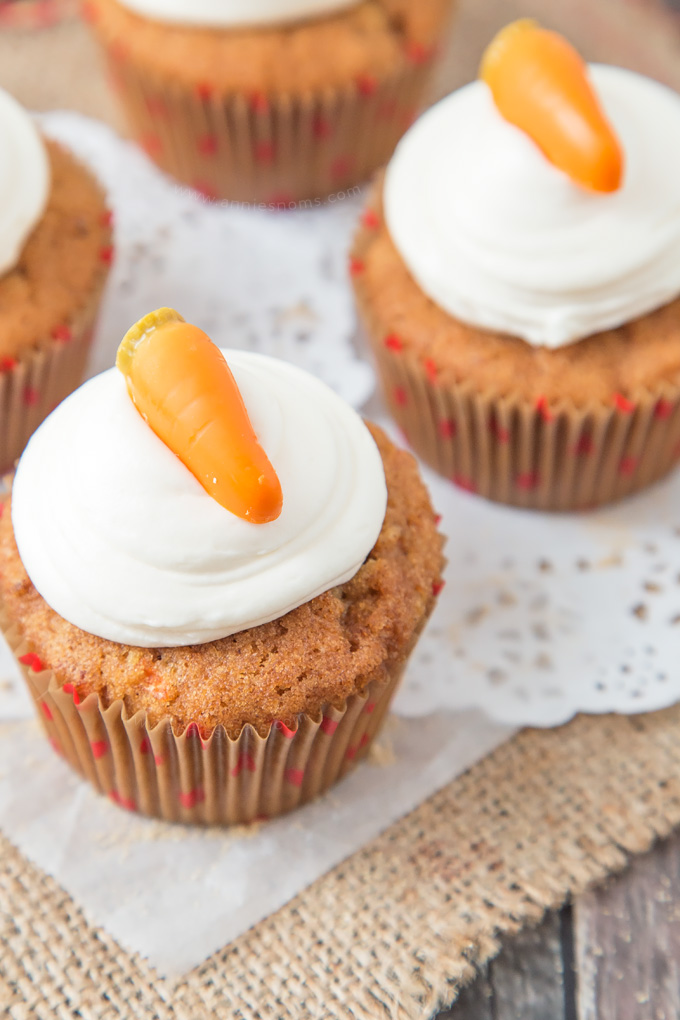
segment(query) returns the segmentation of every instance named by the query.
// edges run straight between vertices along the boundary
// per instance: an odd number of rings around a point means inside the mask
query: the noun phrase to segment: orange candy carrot
[[[620,144],[600,105],[588,75],[586,65],[573,47],[559,34],[544,29],[531,20],[523,19],[510,24],[495,37],[485,51],[480,69],[480,76],[490,87],[496,106],[503,117],[529,135],[553,164],[582,186],[600,192],[612,192],[620,188],[623,172],[623,155]]]
[[[116,364],[125,377],[129,394],[139,412],[155,433],[178,457],[219,505],[253,524],[274,521],[282,511],[282,493],[279,480],[252,427],[240,392],[222,353],[200,329],[187,323],[172,309],[162,308],[144,317],[128,331],[118,349]]]

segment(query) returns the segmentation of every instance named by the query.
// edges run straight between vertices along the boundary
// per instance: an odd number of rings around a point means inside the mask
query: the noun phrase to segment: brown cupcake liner
[[[629,496],[665,476],[680,461],[680,386],[668,381],[653,392],[641,391],[633,399],[614,393],[610,406],[600,403],[578,406],[562,401],[549,405],[540,395],[532,403],[511,394],[500,397],[476,392],[468,385],[443,383],[433,360],[414,355],[399,335],[399,322],[383,322],[374,314],[370,297],[362,283],[363,255],[380,218],[368,209],[354,246],[350,264],[360,314],[375,357],[382,391],[390,411],[409,445],[425,462],[461,488],[497,502],[536,510],[567,511],[590,509]]]
[[[220,94],[207,83],[199,83],[191,90],[181,83],[156,78],[152,72],[132,62],[123,44],[100,35],[113,83],[123,104],[135,139],[163,170],[210,198],[285,209],[327,198],[343,199],[387,160],[420,107],[435,51],[412,46],[398,71],[382,78],[365,75],[343,87],[298,95]]]
[[[102,293],[108,275],[112,252],[111,246],[108,242],[101,252],[101,267],[86,302],[65,320],[56,324],[49,335],[28,350],[21,352],[14,358],[0,359],[0,473],[9,470],[22,452],[31,435],[55,407],[81,383],[91,343]]]
[[[294,729],[276,721],[265,736],[247,724],[236,739],[229,737],[222,725],[204,733],[194,722],[178,737],[168,718],[151,727],[142,711],[129,717],[120,699],[106,708],[94,692],[81,701],[71,683],[61,684],[55,672],[42,663],[0,604],[0,627],[22,670],[52,748],[101,793],[125,809],[168,821],[192,824],[239,824],[276,817],[315,798],[348,772],[367,752],[383,721],[402,674],[406,657],[387,665],[380,680],[369,683],[362,693],[353,694],[341,706],[326,705],[317,717],[301,714]]]

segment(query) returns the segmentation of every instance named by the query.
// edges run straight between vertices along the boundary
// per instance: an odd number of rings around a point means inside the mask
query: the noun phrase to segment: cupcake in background
[[[388,406],[415,450],[439,472],[467,490],[515,506],[565,511],[596,506],[631,494],[667,474],[680,454],[680,98],[662,85],[619,67],[587,66],[563,38],[525,20],[507,27],[488,48],[479,80],[447,97],[425,114],[404,137],[377,188],[357,236],[350,265],[358,303],[375,356]]]
[[[322,383],[290,364],[239,350],[222,353],[198,330],[167,309],[149,315],[128,333],[119,351],[117,367],[87,382],[59,406],[33,437],[18,466],[8,512],[0,520],[0,622],[19,661],[54,749],[118,805],[172,821],[224,824],[275,816],[319,795],[367,753],[442,583],[442,540],[413,456],[397,449]]]
[[[386,161],[420,107],[441,33],[447,23],[451,0],[86,0],[83,10],[103,48],[135,139],[162,169],[211,198],[255,203],[281,209],[324,198],[361,183]]]
[[[10,468],[23,449],[30,435],[50,411],[81,382],[99,303],[112,256],[110,215],[103,192],[92,174],[59,145],[41,137],[30,117],[9,94],[0,91],[0,145],[3,153],[0,182],[0,471]]]

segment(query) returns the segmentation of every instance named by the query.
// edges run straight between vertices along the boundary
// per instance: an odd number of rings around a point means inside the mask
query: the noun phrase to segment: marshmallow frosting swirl
[[[595,65],[589,70],[601,103],[624,147],[624,182],[618,191],[607,195],[584,190],[551,164],[528,136],[502,118],[484,81],[473,82],[438,103],[415,124],[401,142],[387,170],[384,195],[386,223],[396,247],[421,289],[451,315],[472,325],[517,336],[534,345],[555,348],[634,319],[668,302],[680,293],[680,96],[646,77],[615,67]]]
[[[49,195],[50,179],[49,164],[44,145],[30,116],[8,93],[0,89],[0,273],[5,273],[16,265],[27,238],[42,216]]]
[[[221,507],[141,418],[128,395],[123,375],[114,368],[88,381],[57,408],[32,437],[22,457],[13,483],[12,518],[19,554],[37,590],[57,613],[83,630],[117,642],[146,647],[186,645],[210,641],[276,618],[354,575],[374,545],[383,524],[387,495],[381,456],[363,420],[325,385],[296,367],[262,355],[238,351],[225,351],[257,435],[280,477],[284,500],[281,516],[269,524],[250,524]]]
[[[138,14],[155,20],[197,26],[224,28],[258,26],[292,22],[330,14],[356,5],[359,0],[121,0],[124,6]]]

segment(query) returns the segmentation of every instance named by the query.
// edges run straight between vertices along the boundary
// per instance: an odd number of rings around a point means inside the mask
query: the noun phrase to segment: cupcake
[[[112,255],[110,216],[102,190],[89,171],[60,146],[41,137],[28,114],[6,93],[0,90],[0,139],[3,155],[0,177],[1,210],[0,215],[0,471],[10,468],[23,449],[30,435],[58,402],[80,384],[98,307]]]
[[[446,22],[452,0],[208,0],[88,0],[83,10],[101,44],[135,138],[160,167],[212,199],[226,199],[283,209],[341,193],[367,179],[389,156],[420,105],[438,41]]]
[[[385,714],[407,658],[441,589],[442,553],[432,507],[411,455],[396,448],[320,382],[298,368],[258,354],[219,350],[197,329],[169,310],[142,319],[121,345],[117,368],[93,378],[63,402],[34,435],[19,463],[9,502],[0,522],[0,587],[2,628],[23,670],[53,748],[114,802],[143,814],[192,823],[236,823],[280,814],[317,796],[365,754]]]
[[[564,39],[529,22],[509,26],[488,49],[481,79],[450,95],[425,114],[404,137],[377,188],[357,236],[350,265],[358,303],[375,356],[387,404],[415,450],[439,472],[467,490],[515,506],[564,511],[597,506],[633,493],[665,475],[680,457],[680,117],[680,98],[662,85],[619,67],[585,65]]]

